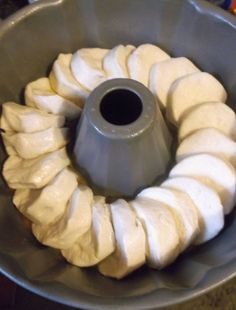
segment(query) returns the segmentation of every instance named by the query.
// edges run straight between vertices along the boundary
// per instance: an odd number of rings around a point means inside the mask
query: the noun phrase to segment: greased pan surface
[[[212,73],[223,83],[229,94],[228,102],[233,108],[236,101],[236,64],[235,60],[236,42],[236,18],[204,1],[156,0],[126,0],[115,1],[103,0],[52,0],[50,1],[41,1],[20,11],[1,24],[0,29],[0,103],[9,100],[21,101],[22,90],[28,82],[47,74],[53,61],[60,52],[72,52],[81,47],[93,47],[97,46],[110,48],[120,43],[128,44],[155,43],[173,56],[186,56],[196,63],[202,70]],[[235,213],[231,213],[224,230],[219,236],[210,242],[187,253],[180,257],[175,264],[164,271],[160,272],[144,268],[120,282],[102,277],[95,269],[84,270],[68,265],[56,251],[40,245],[35,240],[19,214],[11,203],[11,192],[1,178],[0,183],[0,268],[3,273],[19,284],[43,296],[62,303],[81,308],[92,309],[155,309],[195,297],[235,276],[236,272],[236,222]],[[1,165],[6,156],[1,144],[0,155]]]

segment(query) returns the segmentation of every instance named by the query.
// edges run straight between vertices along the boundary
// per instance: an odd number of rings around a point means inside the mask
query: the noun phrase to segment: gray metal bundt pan
[[[136,45],[146,42],[157,44],[174,56],[186,56],[195,62],[200,68],[217,76],[226,87],[230,95],[228,103],[234,107],[236,94],[236,63],[235,59],[236,45],[236,22],[235,18],[203,1],[185,0],[121,0],[117,1],[103,0],[51,0],[38,3],[21,11],[4,22],[0,29],[0,102],[21,99],[23,87],[30,81],[46,74],[58,53],[74,51],[80,47],[91,46],[112,47],[119,43]],[[2,273],[20,285],[40,295],[65,304],[81,308],[92,309],[155,309],[180,302],[197,296],[235,276],[236,272],[236,222],[235,213],[229,216],[225,229],[219,236],[210,242],[183,255],[174,265],[162,272],[152,270],[145,267],[120,282],[102,277],[93,269],[80,269],[65,263],[58,252],[38,244],[31,235],[29,229],[11,203],[11,193],[1,178],[0,187],[0,266]],[[6,158],[2,147],[0,153],[1,162]]]

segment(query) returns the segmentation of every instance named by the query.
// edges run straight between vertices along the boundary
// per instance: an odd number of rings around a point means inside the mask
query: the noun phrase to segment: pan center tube
[[[75,162],[76,166],[80,172],[87,180],[89,185],[93,188],[96,193],[112,197],[121,197],[130,198],[137,194],[142,188],[152,185],[159,177],[165,173],[171,157],[170,152],[171,137],[168,130],[161,113],[151,92],[139,82],[129,79],[112,79],[101,84],[89,95],[77,127],[76,139],[73,152]]]
[[[101,101],[100,106],[100,111],[105,120],[110,123],[114,125],[122,126],[130,124],[137,120],[140,116],[142,112],[143,107],[142,102],[139,96],[132,91],[127,89],[117,89],[107,93]]]

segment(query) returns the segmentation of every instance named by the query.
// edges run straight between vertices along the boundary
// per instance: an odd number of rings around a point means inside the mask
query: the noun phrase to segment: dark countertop
[[[72,310],[72,308],[57,304],[29,292],[22,288],[17,286],[11,282],[0,276],[0,309],[11,310],[26,310],[30,309],[35,310]],[[236,310],[236,279],[234,279],[221,286],[213,290],[209,293],[183,304],[171,307],[165,308],[167,310],[206,310]],[[0,0],[0,18],[5,18],[27,4],[27,0]]]
[[[24,6],[28,4],[27,0],[0,0],[0,18],[5,18],[11,14],[15,12],[19,9]]]

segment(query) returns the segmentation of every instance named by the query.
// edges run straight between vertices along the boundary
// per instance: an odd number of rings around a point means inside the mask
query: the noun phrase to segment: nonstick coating
[[[236,18],[204,1],[184,0],[126,0],[113,1],[107,0],[50,0],[39,2],[20,11],[1,24],[0,29],[0,103],[11,100],[22,101],[23,88],[28,82],[48,74],[53,61],[60,52],[72,52],[81,47],[101,47],[110,48],[118,44],[130,44],[153,43],[159,46],[175,57],[180,56],[188,57],[204,71],[212,73],[223,83],[229,94],[228,104],[235,108],[236,100]],[[27,224],[13,206],[11,202],[12,193],[1,178],[0,183],[0,266],[1,272],[25,288],[53,300],[69,305],[86,309],[154,309],[186,300],[201,294],[233,277],[236,272],[236,223],[235,212],[229,216],[224,231],[215,239],[182,255],[173,265],[161,273],[144,267],[122,281],[118,281],[103,277],[94,269],[80,269],[67,264],[57,251],[43,246],[35,241]],[[1,163],[7,158],[2,146],[0,152]]]

